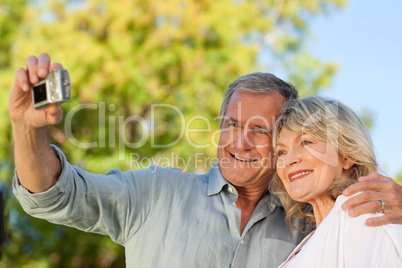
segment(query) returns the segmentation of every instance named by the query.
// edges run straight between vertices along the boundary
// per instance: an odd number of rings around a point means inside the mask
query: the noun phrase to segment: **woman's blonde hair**
[[[347,170],[347,176],[341,176],[335,180],[333,184],[328,191],[328,195],[334,200],[350,185],[356,182],[359,177],[367,175],[377,170],[377,163],[371,139],[365,126],[356,114],[349,108],[337,100],[323,98],[317,96],[313,96],[298,100],[291,100],[286,103],[282,109],[281,114],[276,122],[273,134],[273,145],[275,149],[282,128],[294,132],[307,134],[319,141],[328,142],[337,150],[342,159],[350,160],[353,164],[351,168]],[[315,227],[315,220],[308,203],[293,201],[287,192],[280,178],[275,173],[270,186],[270,191],[278,195],[287,214],[286,221],[290,226],[295,227],[292,222],[292,218],[304,218],[308,229]]]

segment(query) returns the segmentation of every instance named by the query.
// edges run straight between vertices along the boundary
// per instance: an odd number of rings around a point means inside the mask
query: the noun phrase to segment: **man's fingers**
[[[16,73],[14,85],[14,89],[17,90],[22,89],[23,91],[28,92],[30,89],[30,84],[28,79],[27,72],[24,68],[20,67],[21,68],[18,68]]]
[[[49,71],[50,60],[51,62],[50,56],[46,53],[42,53],[37,57],[33,55],[32,55],[27,58],[26,63],[27,69],[29,74],[29,78],[31,83],[34,84],[38,83],[40,80],[40,78],[45,78]]]
[[[397,217],[399,216],[392,214],[388,214],[386,215],[382,215],[384,216],[370,218],[366,220],[366,224],[369,226],[380,226],[382,225],[391,223],[392,224],[402,224],[402,222],[401,217]]]
[[[345,202],[342,206],[343,209],[348,211],[348,214],[353,217],[356,217],[364,214],[371,213],[380,212],[381,210],[381,202],[377,200],[370,201],[364,200],[364,204],[362,200],[362,199],[357,196],[352,198],[351,198]]]
[[[46,53],[42,53],[38,56],[38,60],[37,73],[40,78],[45,78],[49,71],[50,61],[50,56]]]
[[[370,226],[378,226],[390,223],[397,223],[402,224],[402,219],[401,215],[398,215],[387,211],[393,211],[396,206],[390,203],[385,203],[385,209],[383,212],[386,214],[378,217],[373,217],[366,220],[366,224]],[[353,217],[355,217],[369,213],[382,212],[382,204],[378,199],[373,201],[369,202],[353,207],[353,209],[348,210],[348,214]],[[351,199],[347,200],[350,201]]]
[[[47,124],[52,125],[58,124],[62,120],[63,112],[63,111],[60,105],[58,104],[53,104],[46,107],[46,118]]]
[[[389,223],[397,223],[402,224],[402,209],[401,211],[402,204],[400,190],[401,187],[395,183],[395,185],[392,190],[387,192],[385,191],[378,192],[374,191],[369,191],[363,192],[354,196],[349,199],[342,205],[342,209],[349,212],[348,213],[350,216],[355,217],[368,213],[383,212],[385,215],[378,218],[371,218],[367,220],[367,224],[371,226],[376,226]],[[382,205],[382,200],[384,203],[384,208]]]
[[[58,69],[63,69],[63,68],[62,64],[58,63],[52,63],[49,69],[51,71]]]
[[[380,211],[382,203],[378,200],[384,201],[386,206],[386,211],[391,211],[399,207],[399,202],[398,193],[394,191],[390,191],[388,192],[384,191],[380,192],[372,191],[366,191],[358,194],[348,199],[342,206],[343,210],[348,210],[357,208],[358,206],[362,206],[364,205],[366,209],[368,208],[369,210],[366,210],[366,213],[371,212],[376,212]],[[361,215],[360,213],[357,215]]]
[[[367,180],[376,180],[389,181],[393,181],[393,179],[383,176],[375,172],[373,173],[372,173],[366,176],[363,176],[357,179],[360,181]]]
[[[390,223],[391,223],[391,219],[390,215],[383,215],[385,216],[377,217],[370,218],[366,220],[366,224],[369,226],[379,226],[384,225]]]
[[[38,60],[36,56],[32,55],[31,55],[27,58],[26,63],[26,65],[29,77],[30,82],[33,84],[38,83],[40,80],[38,76],[37,75],[37,64]]]
[[[354,184],[353,184],[346,189],[344,190],[343,194],[346,196],[350,196],[357,193],[364,191],[389,191],[394,189],[394,182],[391,178],[391,181],[387,180],[382,180],[366,179]]]

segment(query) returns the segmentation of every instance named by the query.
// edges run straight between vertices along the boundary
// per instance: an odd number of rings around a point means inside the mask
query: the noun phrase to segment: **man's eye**
[[[230,122],[229,121],[228,126],[233,127],[237,127],[240,125],[238,123]]]
[[[256,133],[263,134],[267,134],[267,132],[265,130],[261,129],[257,129],[259,128],[255,129],[252,129],[251,132]]]

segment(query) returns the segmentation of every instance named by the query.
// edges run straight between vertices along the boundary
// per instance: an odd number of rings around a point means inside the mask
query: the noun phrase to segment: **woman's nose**
[[[287,166],[290,166],[301,162],[301,159],[298,152],[294,150],[292,150],[287,152],[285,162]]]

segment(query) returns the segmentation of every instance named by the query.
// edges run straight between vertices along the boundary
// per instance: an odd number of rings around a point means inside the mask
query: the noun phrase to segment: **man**
[[[288,229],[284,223],[284,211],[277,199],[267,191],[270,179],[275,172],[271,139],[272,126],[285,100],[298,97],[296,91],[288,84],[270,74],[252,74],[241,77],[231,84],[225,96],[221,112],[221,134],[218,151],[218,162],[204,175],[189,174],[170,168],[152,168],[145,170],[122,172],[114,169],[105,175],[92,174],[69,164],[62,152],[47,142],[47,125],[56,124],[62,119],[62,109],[56,105],[50,106],[43,110],[33,110],[29,83],[35,83],[50,70],[61,68],[60,64],[50,64],[50,57],[43,53],[37,58],[31,55],[27,60],[27,69],[18,68],[13,89],[10,95],[10,115],[13,129],[16,172],[13,185],[15,194],[26,211],[35,217],[44,218],[52,222],[71,226],[85,231],[106,234],[126,248],[126,262],[128,267],[277,267],[306,234]],[[401,223],[401,187],[388,178],[375,174],[369,179],[349,189],[349,194],[366,191],[350,200],[346,206],[353,209],[354,215],[381,210],[379,199],[385,202],[387,216],[372,219],[371,225],[376,225],[391,222]]]

